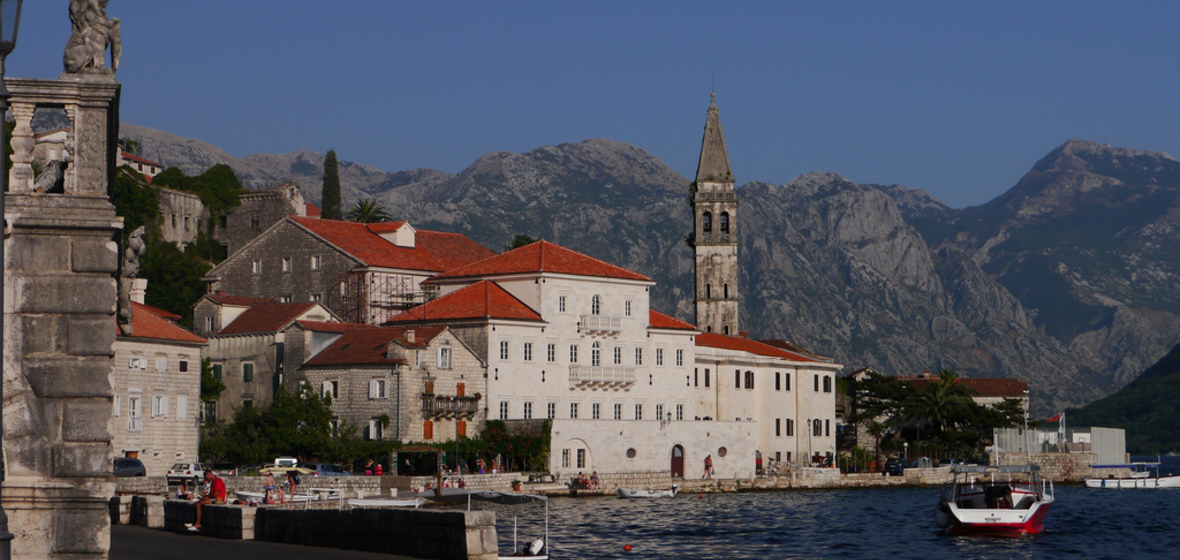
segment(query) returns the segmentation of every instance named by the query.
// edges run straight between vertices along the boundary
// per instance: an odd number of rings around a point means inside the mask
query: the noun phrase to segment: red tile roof
[[[818,361],[833,361],[830,357],[817,354],[792,341],[777,339],[761,339],[759,342],[791,352],[799,354],[816,359]]]
[[[987,397],[1022,398],[1029,386],[1025,381],[1014,378],[958,378],[956,384],[969,386],[976,391],[978,397]],[[908,376],[901,376],[900,379],[918,388],[922,388],[930,382],[938,380],[938,376],[934,375],[930,377]]]
[[[350,330],[304,364],[308,366],[374,364],[394,364],[404,362],[404,359],[386,357],[389,344],[395,341],[407,347],[424,346],[445,330],[445,327],[429,327],[409,329],[400,327],[380,327]],[[406,338],[407,331],[413,331],[415,335],[415,343],[407,343]]]
[[[183,316],[162,309],[137,303],[152,313],[171,322],[178,322]]]
[[[219,331],[218,335],[240,334],[278,331],[293,321],[300,315],[315,306],[316,302],[302,302],[300,303],[278,303],[255,305],[244,311],[232,322]]]
[[[341,333],[361,329],[373,329],[378,327],[374,325],[355,323],[300,320],[295,322],[306,330],[321,332],[339,332]]]
[[[278,299],[261,297],[232,296],[223,292],[205,293],[205,297],[216,303],[224,305],[241,306],[248,307],[262,304],[279,303]]]
[[[130,153],[126,152],[122,152],[122,158],[126,160],[131,161],[147,164],[157,167],[163,168],[164,166],[160,163],[140,157]]]
[[[792,361],[813,362],[818,361],[803,355],[794,353],[743,337],[728,336],[714,333],[701,333],[696,336],[696,345],[700,346],[749,352],[761,356],[774,357]]]
[[[649,324],[651,328],[684,330],[699,330],[693,325],[657,311],[653,310],[650,310]]]
[[[308,202],[309,203],[305,203],[305,213],[307,217],[311,217],[316,218],[321,217],[322,213],[321,209],[312,203]]]
[[[495,253],[461,234],[420,230],[416,232],[414,247],[399,247],[379,236],[377,232],[390,231],[387,224],[364,224],[304,217],[289,216],[288,219],[370,266],[401,269],[440,272],[452,269],[490,257]]]
[[[535,321],[542,321],[541,316],[527,305],[495,283],[487,280],[475,283],[404,312],[391,318],[389,323],[426,322],[478,319],[501,319]]]
[[[455,278],[543,272],[647,281],[652,280],[645,276],[546,241],[541,240],[474,263],[445,272],[435,278]]]
[[[148,339],[189,343],[204,344],[206,339],[196,335],[153,312],[154,308],[144,305],[132,302],[133,317],[131,325],[132,329],[132,338],[141,339]]]

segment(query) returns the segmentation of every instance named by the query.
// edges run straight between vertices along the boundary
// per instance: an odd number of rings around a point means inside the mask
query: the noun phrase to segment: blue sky
[[[733,169],[739,184],[753,180],[782,183],[809,171],[835,171],[856,182],[896,183],[925,189],[955,208],[983,203],[1008,189],[1042,156],[1071,137],[1180,155],[1180,74],[1178,70],[1180,2],[773,2],[623,1],[567,2],[236,1],[111,0],[108,13],[123,20],[122,120],[217,144],[235,156],[334,148],[341,158],[391,171],[428,167],[456,173],[480,156],[495,150],[521,151],[600,136],[644,147],[690,179],[694,173],[710,90],[715,86]],[[62,71],[61,55],[70,30],[66,0],[26,0],[17,48],[8,58],[8,76],[54,78]]]

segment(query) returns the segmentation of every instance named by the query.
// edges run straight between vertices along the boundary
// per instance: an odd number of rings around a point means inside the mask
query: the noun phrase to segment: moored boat
[[[1092,469],[1131,469],[1131,474],[1127,477],[1116,477],[1112,475],[1105,478],[1085,478],[1086,488],[1139,489],[1172,488],[1180,488],[1180,475],[1159,476],[1160,462],[1135,462],[1137,463],[1106,465],[1093,465]]]
[[[1054,502],[1053,483],[1040,477],[1040,467],[1036,465],[1014,465],[992,466],[954,465],[952,469],[952,479],[943,489],[941,498],[935,512],[936,524],[951,534],[981,534],[1004,535],[1036,534],[1043,531],[1045,514]]]
[[[670,489],[658,490],[650,488],[644,489],[622,488],[617,488],[617,494],[619,498],[670,498],[675,496],[678,486],[673,484]]]

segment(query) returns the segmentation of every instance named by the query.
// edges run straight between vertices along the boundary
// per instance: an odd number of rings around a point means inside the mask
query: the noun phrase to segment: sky
[[[641,146],[690,179],[694,176],[710,93],[715,91],[735,179],[783,184],[804,173],[829,170],[861,183],[897,184],[924,189],[954,208],[982,204],[1011,188],[1036,161],[1071,137],[1180,155],[1179,2],[1033,2],[709,1],[372,1],[110,0],[108,15],[122,20],[121,121],[204,140],[236,156],[335,149],[340,158],[389,171],[430,168],[457,173],[487,152],[526,150],[602,137]],[[9,77],[56,78],[62,70],[62,53],[70,32],[67,0],[27,0],[24,6],[16,48],[6,61]]]

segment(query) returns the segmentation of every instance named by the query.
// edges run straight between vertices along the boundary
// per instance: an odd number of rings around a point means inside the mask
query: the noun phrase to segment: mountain
[[[855,184],[834,173],[810,173],[781,186],[753,181],[739,188],[738,220],[743,298],[742,327],[758,338],[786,337],[849,366],[901,373],[952,367],[970,376],[1012,376],[1030,380],[1037,415],[1093,401],[1120,389],[1180,340],[1178,247],[1180,164],[1170,156],[1071,140],[1041,159],[1013,189],[983,206],[957,210],[916,188]],[[461,232],[494,249],[504,249],[517,233],[543,238],[654,277],[652,304],[657,309],[692,321],[692,252],[683,239],[692,230],[687,195],[689,181],[640,147],[594,138],[522,153],[498,152],[485,155],[456,175],[427,169],[389,173],[341,161],[345,204],[361,196],[374,198],[417,227]],[[323,155],[300,152],[225,160],[255,186],[270,187],[292,178],[305,186],[304,195],[318,200]],[[189,145],[144,156],[177,166]]]
[[[1165,356],[1145,371],[1136,379],[1118,392],[1079,409],[1067,411],[1067,422],[1077,425],[1094,425],[1121,428],[1127,430],[1127,449],[1133,453],[1150,454],[1180,450],[1180,343]]]

